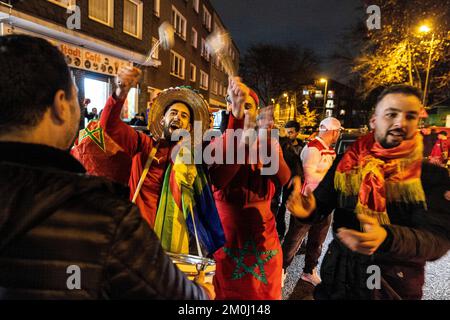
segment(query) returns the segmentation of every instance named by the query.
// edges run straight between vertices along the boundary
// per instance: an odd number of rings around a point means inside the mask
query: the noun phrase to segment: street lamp
[[[424,89],[423,102],[424,107],[426,103],[426,102],[428,87],[430,70],[431,68],[431,64],[433,51],[433,47],[435,36],[434,32],[433,34],[432,32],[432,37],[430,45],[430,50],[427,68],[425,84]],[[432,30],[429,26],[425,25],[423,25],[419,27],[419,32],[427,34],[428,33]]]
[[[328,84],[328,80],[324,78],[319,79],[320,83],[324,83],[325,85],[324,100],[323,109],[323,113],[322,118],[325,118],[326,103],[327,99]]]

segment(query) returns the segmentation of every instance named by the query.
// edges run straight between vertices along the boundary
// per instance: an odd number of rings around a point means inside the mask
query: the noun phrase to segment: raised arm
[[[116,84],[117,88],[113,94],[107,101],[102,113],[100,120],[100,124],[107,134],[131,156],[133,156],[138,150],[138,133],[132,128],[123,122],[120,117],[123,105],[130,89],[137,84],[141,73],[140,69],[128,67],[119,69],[118,75],[116,79]]]
[[[236,139],[232,138],[232,134],[239,129],[245,129],[245,111],[244,104],[249,94],[249,89],[246,85],[242,83],[240,78],[237,77],[233,78],[229,78],[228,93],[231,99],[231,106],[228,107],[231,111],[228,124],[227,129],[221,137],[215,140],[211,145],[215,148],[220,148],[223,157],[222,164],[214,164],[210,166],[209,171],[212,184],[218,189],[222,189],[225,188],[238,172],[242,165],[237,163],[237,157],[236,156],[238,148],[243,147],[242,141],[235,141]],[[235,156],[232,164],[226,164],[227,153],[233,152]],[[232,131],[226,131],[231,129]]]

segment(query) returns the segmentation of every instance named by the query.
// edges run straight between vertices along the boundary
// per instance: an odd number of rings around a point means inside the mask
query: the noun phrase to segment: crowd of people
[[[81,114],[77,91],[62,53],[44,39],[22,35],[0,36],[0,187],[3,205],[0,210],[0,299],[79,299],[278,300],[282,298],[282,286],[287,269],[307,236],[304,268],[301,279],[315,286],[314,299],[421,299],[426,262],[440,259],[450,248],[449,196],[450,180],[448,172],[442,165],[449,155],[445,132],[440,132],[433,143],[418,133],[419,115],[422,107],[420,90],[407,85],[392,85],[380,94],[370,121],[371,132],[362,136],[343,154],[337,156],[333,148],[343,129],[338,119],[328,117],[320,122],[318,135],[305,145],[297,137],[301,126],[294,120],[285,124],[287,137],[279,140],[275,134],[272,108],[260,106],[259,96],[238,77],[229,77],[226,115],[219,131],[211,130],[212,124],[208,103],[198,92],[186,87],[170,88],[162,91],[152,102],[146,119],[150,135],[136,130],[121,120],[122,108],[129,91],[139,83],[142,71],[133,67],[120,68],[114,89],[98,119],[79,132]],[[198,275],[192,280],[174,264],[174,257],[197,257],[199,261],[214,261],[215,273],[212,282],[207,281],[202,265],[198,264]],[[331,224],[333,236],[319,273],[317,262]],[[368,286],[372,266],[380,268],[380,285]],[[75,266],[79,276],[74,280],[69,271]],[[284,224],[287,214],[290,219],[289,228]]]

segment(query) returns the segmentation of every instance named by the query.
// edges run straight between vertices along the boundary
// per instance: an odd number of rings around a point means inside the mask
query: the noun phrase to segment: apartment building
[[[0,35],[25,33],[45,38],[60,48],[66,57],[79,91],[79,99],[89,98],[92,102],[88,108],[89,112],[93,107],[101,109],[112,91],[115,76],[120,65],[137,65],[143,69],[143,78],[139,87],[129,93],[122,117],[129,120],[137,112],[145,112],[158,92],[169,87],[184,85],[196,89],[216,108],[224,108],[223,98],[227,89],[212,91],[217,86],[211,82],[220,78],[222,85],[226,85],[224,71],[215,68],[206,50],[205,43],[207,36],[213,31],[218,15],[208,0],[26,0],[0,0]],[[145,66],[139,66],[145,60],[151,47],[158,39],[158,27],[165,21],[171,22],[176,31],[174,47],[169,51],[157,50]],[[239,61],[239,52],[234,43],[231,49],[235,54],[237,66]]]

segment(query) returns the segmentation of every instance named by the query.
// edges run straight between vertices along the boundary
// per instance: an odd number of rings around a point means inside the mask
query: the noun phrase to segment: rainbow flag
[[[163,187],[157,212],[154,229],[160,240],[164,250],[173,253],[191,254],[198,255],[198,252],[189,252],[189,242],[195,241],[195,229],[202,249],[203,256],[212,254],[225,244],[225,237],[223,229],[208,181],[205,173],[200,165],[190,164],[186,164],[177,157],[176,161],[168,166],[164,178]],[[183,155],[181,150],[179,155]]]

